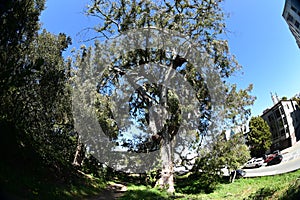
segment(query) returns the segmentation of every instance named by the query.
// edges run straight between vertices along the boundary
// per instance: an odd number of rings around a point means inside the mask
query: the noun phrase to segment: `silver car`
[[[255,168],[255,167],[257,168],[262,166],[264,162],[264,159],[262,158],[253,158],[247,162],[244,166],[246,168]]]

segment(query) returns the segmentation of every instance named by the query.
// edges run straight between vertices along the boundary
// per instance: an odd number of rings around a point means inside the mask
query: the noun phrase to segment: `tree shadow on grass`
[[[198,173],[196,174],[192,174],[183,178],[177,178],[176,181],[176,191],[181,192],[179,193],[187,194],[212,193],[216,188],[218,184],[224,181],[225,182],[219,175],[209,175],[205,173]]]
[[[256,191],[257,192],[251,194],[248,198],[245,198],[245,200],[259,200],[268,199],[273,196],[273,195],[276,191],[276,189],[266,188],[261,188],[260,190]]]
[[[300,178],[299,178],[291,185],[290,185],[289,189],[278,199],[280,200],[299,200],[300,198]]]

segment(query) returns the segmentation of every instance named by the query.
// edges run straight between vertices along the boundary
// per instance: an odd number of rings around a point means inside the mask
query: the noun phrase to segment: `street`
[[[271,166],[267,166],[265,165],[259,168],[247,169],[243,169],[247,172],[246,173],[245,177],[251,177],[266,176],[280,174],[289,172],[294,171],[300,168],[300,142],[298,142],[293,146],[291,147],[281,151],[283,158],[282,162],[279,164]]]

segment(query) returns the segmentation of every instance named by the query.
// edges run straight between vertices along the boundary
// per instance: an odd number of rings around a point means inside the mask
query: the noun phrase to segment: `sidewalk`
[[[299,149],[300,149],[300,141],[297,142],[292,146],[281,151],[282,154],[291,153],[296,150]]]

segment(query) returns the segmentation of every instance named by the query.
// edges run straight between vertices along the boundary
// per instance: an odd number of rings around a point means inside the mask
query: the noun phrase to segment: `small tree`
[[[269,149],[271,145],[271,134],[269,125],[260,117],[258,116],[256,117],[252,117],[249,123],[249,126],[250,130],[248,134],[248,140],[249,144],[251,147],[251,155],[255,157],[259,157],[263,155],[265,152],[265,151]]]
[[[291,100],[296,101],[298,106],[300,105],[300,94],[296,95],[295,96],[291,98]]]
[[[226,162],[229,174],[230,175],[232,170],[234,172],[250,158],[250,153],[249,149],[245,143],[244,138],[242,133],[238,133],[234,135],[233,136],[230,140],[225,143],[227,150],[224,155]],[[231,177],[231,182],[234,182],[236,174],[235,172],[232,178]]]
[[[250,158],[250,153],[249,148],[245,145],[243,135],[240,133],[235,134],[227,141],[224,132],[214,138],[212,142],[207,144],[207,148],[202,153],[196,163],[193,169],[194,173],[201,171],[205,173],[205,178],[208,185],[208,190],[213,190],[221,178],[223,174],[222,169],[227,168],[229,173],[229,174],[237,169],[243,164]],[[234,175],[232,180],[233,182],[235,177]]]

